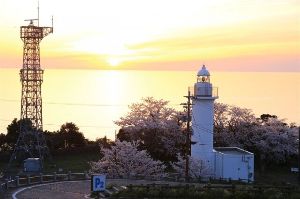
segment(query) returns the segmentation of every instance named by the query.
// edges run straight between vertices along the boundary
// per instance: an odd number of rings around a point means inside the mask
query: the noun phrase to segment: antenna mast
[[[38,8],[38,28],[39,26],[39,2],[38,0],[38,5],[37,10]]]

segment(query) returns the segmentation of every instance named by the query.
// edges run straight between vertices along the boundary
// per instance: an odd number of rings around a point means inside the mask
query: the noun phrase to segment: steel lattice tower
[[[42,39],[51,33],[53,33],[53,18],[52,21],[52,27],[42,27],[34,25],[35,20],[39,21],[39,19],[24,20],[30,22],[29,26],[20,26],[20,37],[24,43],[23,50],[23,65],[20,71],[20,80],[22,85],[21,106],[20,133],[12,155],[10,159],[9,166],[15,160],[21,161],[28,157],[35,158],[39,158],[42,162],[45,156],[49,155],[49,151],[45,139],[43,132],[42,107],[42,102],[41,87],[43,80],[43,70],[40,65],[40,43]]]

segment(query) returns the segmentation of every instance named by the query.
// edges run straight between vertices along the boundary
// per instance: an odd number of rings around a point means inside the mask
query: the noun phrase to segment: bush
[[[291,198],[292,199],[300,198],[300,192],[292,191],[288,194],[286,189],[280,188],[267,188],[261,187],[261,189],[255,189],[251,186],[246,186],[242,188],[238,189],[234,189],[212,188],[209,189],[205,188],[184,186],[178,187],[164,187],[160,186],[154,187],[150,186],[140,187],[134,187],[134,186],[113,195],[112,198],[168,198],[205,199],[229,199],[233,198],[242,199],[287,199]]]

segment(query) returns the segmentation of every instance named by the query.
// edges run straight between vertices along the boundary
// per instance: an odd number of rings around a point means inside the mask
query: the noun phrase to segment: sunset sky
[[[210,69],[218,71],[279,71],[300,72],[300,1],[294,0],[173,0],[82,0],[75,1],[64,0],[40,0],[40,26],[51,26],[51,16],[54,15],[54,33],[43,40],[41,45],[42,67],[47,68],[113,69],[156,70],[197,70],[202,63],[210,64]],[[0,68],[15,67],[20,68],[22,64],[22,42],[19,36],[19,26],[29,24],[23,20],[37,17],[37,0],[0,0]]]

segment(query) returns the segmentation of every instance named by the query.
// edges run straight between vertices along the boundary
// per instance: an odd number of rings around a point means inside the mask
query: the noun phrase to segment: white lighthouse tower
[[[204,64],[203,66],[197,75],[197,81],[194,86],[193,104],[192,111],[192,127],[193,133],[191,139],[192,143],[191,150],[191,156],[196,159],[204,161],[205,171],[202,175],[207,177],[211,177],[221,179],[241,180],[245,182],[253,182],[254,178],[254,154],[252,153],[237,147],[213,147],[213,134],[214,112],[214,100],[218,98],[218,89],[210,84],[210,74]]]
[[[191,140],[193,144],[192,143],[191,150],[191,156],[195,158],[203,161],[208,168],[208,175],[213,176],[214,174],[214,161],[213,138],[213,133],[214,111],[214,100],[218,98],[217,88],[214,88],[210,82],[210,74],[204,64],[203,66],[197,75],[197,81],[194,85],[194,94],[192,112],[192,128],[193,132]]]

